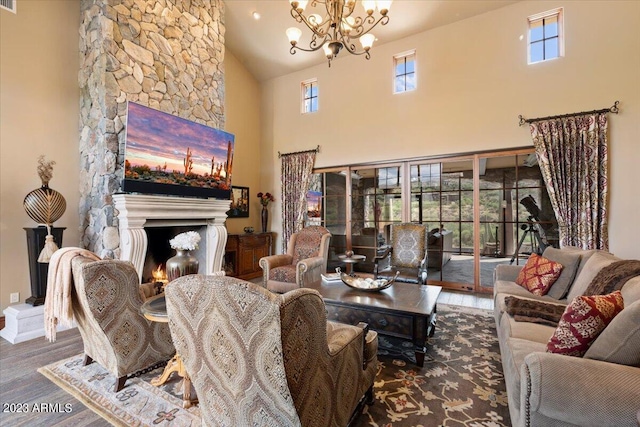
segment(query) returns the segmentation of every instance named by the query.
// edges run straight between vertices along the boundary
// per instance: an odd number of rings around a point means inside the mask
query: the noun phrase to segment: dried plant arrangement
[[[57,163],[54,161],[45,161],[45,155],[40,155],[38,159],[38,163],[37,172],[42,182],[42,186],[48,186],[49,181],[53,178],[53,166]]]

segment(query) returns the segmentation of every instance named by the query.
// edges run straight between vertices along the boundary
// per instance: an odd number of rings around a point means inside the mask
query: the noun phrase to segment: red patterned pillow
[[[613,319],[624,307],[623,299],[620,290],[607,295],[578,296],[568,305],[553,335],[547,344],[546,352],[582,357],[586,352],[591,344]]]
[[[554,262],[535,253],[532,253],[527,262],[520,272],[515,282],[537,296],[544,296],[561,274],[563,267],[560,263]]]

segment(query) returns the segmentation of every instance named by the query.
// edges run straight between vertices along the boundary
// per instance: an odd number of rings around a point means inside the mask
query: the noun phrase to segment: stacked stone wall
[[[81,7],[79,84],[81,89],[80,112],[80,208],[82,245],[104,257],[119,257],[119,249],[113,227],[118,227],[118,219],[111,196],[120,191],[124,173],[124,155],[127,100],[216,128],[224,129],[224,5],[222,0],[82,0]]]

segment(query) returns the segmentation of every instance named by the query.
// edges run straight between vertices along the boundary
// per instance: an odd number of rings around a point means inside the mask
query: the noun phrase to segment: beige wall
[[[9,293],[19,292],[21,304],[31,295],[29,280],[25,228],[38,226],[27,215],[22,206],[25,194],[42,185],[36,171],[38,155],[45,155],[46,159],[56,161],[50,186],[65,197],[67,204],[65,214],[53,225],[66,228],[63,239],[63,246],[79,246],[78,191],[79,158],[78,143],[79,91],[77,81],[79,65],[78,53],[80,12],[79,0],[67,1],[18,1],[18,15],[0,9],[0,286],[0,304],[3,310],[9,303]]]
[[[281,187],[278,153],[322,147],[315,162],[318,167],[532,145],[528,128],[518,126],[518,116],[535,117],[604,108],[620,100],[621,115],[610,115],[610,249],[619,256],[640,259],[640,226],[636,219],[640,206],[640,190],[635,182],[640,159],[640,2],[620,1],[557,2],[524,1],[485,14],[385,45],[374,46],[371,60],[342,54],[331,66],[321,65],[266,82],[263,86],[263,173],[275,190]],[[546,63],[526,65],[527,16],[561,6],[565,7],[566,56]],[[392,55],[416,48],[418,61],[418,90],[412,93],[392,95]],[[316,114],[300,115],[300,82],[315,77],[319,80],[319,110]],[[282,230],[279,222],[273,224],[272,230]],[[390,25],[396,25],[391,12]],[[272,209],[279,211],[281,206],[277,203]]]
[[[79,199],[79,142],[78,125],[79,121],[78,56],[80,13],[79,0],[54,2],[43,0],[19,2],[18,15],[0,10],[0,277],[0,305],[3,310],[9,305],[9,293],[20,292],[20,303],[31,297],[25,231],[21,228],[38,226],[25,213],[21,203],[28,192],[41,186],[36,169],[38,156],[43,153],[47,158],[56,161],[51,187],[62,193],[67,200],[67,210],[55,226],[66,227],[62,246],[80,246],[78,209]],[[257,82],[227,48],[225,57],[226,115],[226,130],[236,135],[233,177],[234,185],[251,187],[250,219],[232,219],[226,222],[230,233],[241,233],[245,226],[260,227],[259,204],[256,194],[260,190],[260,90]]]
[[[232,185],[237,186],[249,187],[250,193],[249,218],[228,218],[226,223],[229,234],[237,234],[242,233],[245,226],[253,226],[257,233],[260,229],[260,205],[256,194],[260,191],[269,191],[261,189],[260,180],[260,155],[261,151],[260,140],[260,89],[258,83],[227,47],[225,54],[225,101],[226,123],[225,130],[235,135],[235,144],[232,177]]]

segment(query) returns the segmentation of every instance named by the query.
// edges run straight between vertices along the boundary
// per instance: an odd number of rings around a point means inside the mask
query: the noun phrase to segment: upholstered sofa
[[[561,315],[568,304],[577,296],[583,295],[595,277],[604,268],[620,259],[607,252],[547,248],[542,256],[564,265],[562,273],[545,296],[536,296],[515,282],[522,266],[498,265],[495,271],[494,293],[495,303],[495,318],[500,346],[512,426],[637,426],[637,414],[640,409],[640,275],[620,281],[624,308],[597,337],[582,357],[546,352],[548,342],[556,330],[555,326],[522,320],[512,303],[516,298],[507,298],[514,295],[521,301],[544,301],[558,305],[557,312]]]
[[[441,271],[445,264],[450,261],[452,248],[453,234],[452,230],[446,230],[440,231],[437,229],[429,232],[427,249],[428,255],[428,267]]]

